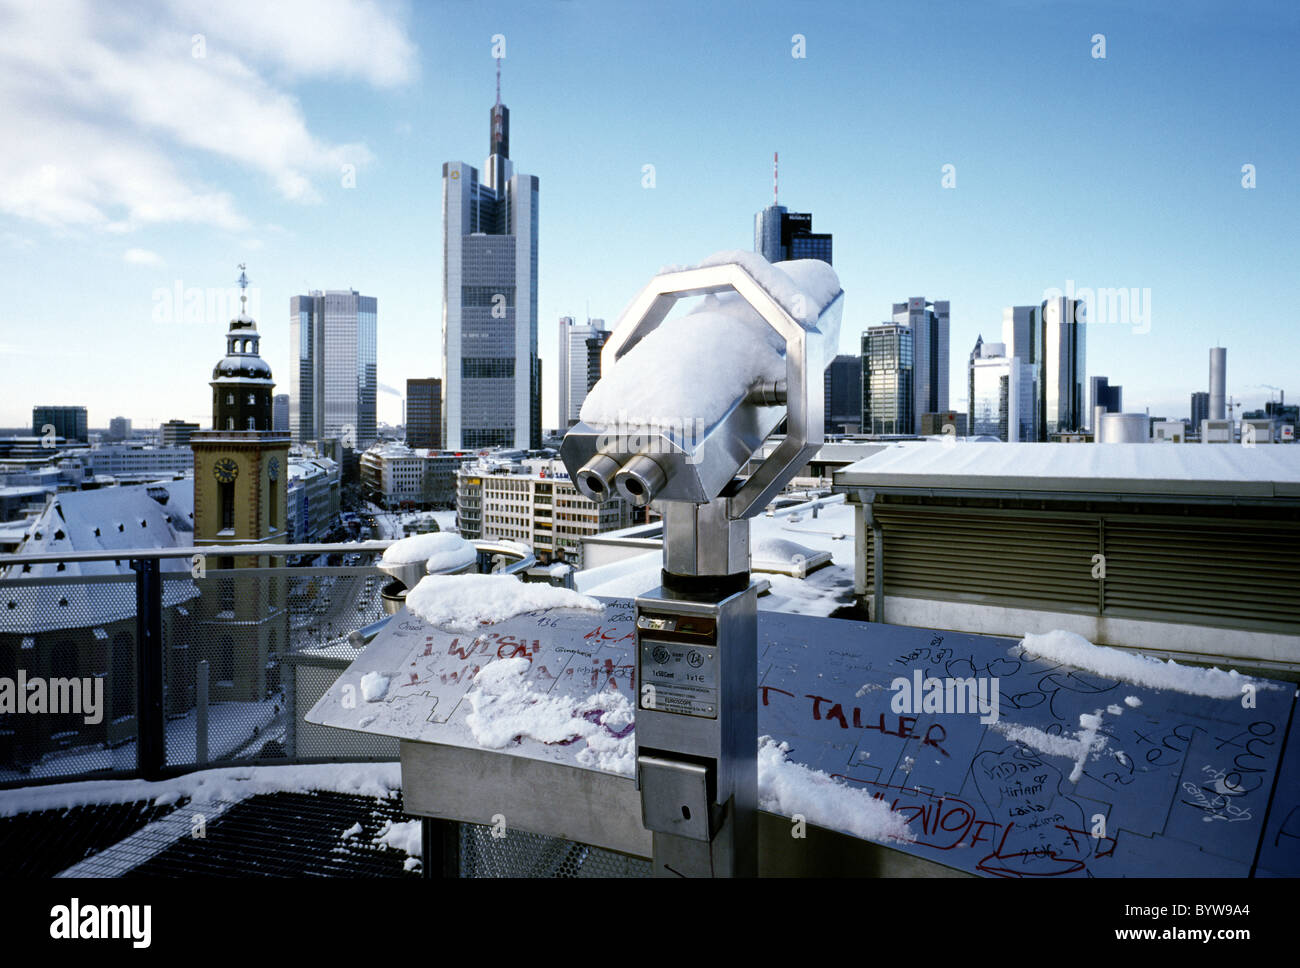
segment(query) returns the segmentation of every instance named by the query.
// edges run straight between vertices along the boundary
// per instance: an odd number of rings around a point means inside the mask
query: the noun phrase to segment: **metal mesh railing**
[[[136,707],[136,595],[133,577],[90,576],[60,580],[18,578],[0,585],[0,677],[14,683],[13,711],[0,712],[0,786],[25,784],[33,779],[125,775],[135,771]]]
[[[496,837],[492,827],[463,823],[459,825],[460,876],[468,878],[583,878],[648,877],[653,873],[650,861],[571,841],[519,831],[509,830]]]
[[[370,567],[209,569],[200,576],[164,571],[161,582],[161,730],[166,770],[236,763],[277,763],[339,759],[396,759],[397,743],[382,737],[353,737],[303,723],[302,717],[356,655],[346,635],[385,616],[379,592],[388,578]],[[46,780],[128,776],[139,774],[139,661],[136,582],[134,576],[120,575],[7,579],[0,584],[0,674],[23,693],[23,708],[0,713],[0,788]]]

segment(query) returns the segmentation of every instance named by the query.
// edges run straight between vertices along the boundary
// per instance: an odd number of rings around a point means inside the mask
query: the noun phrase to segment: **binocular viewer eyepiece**
[[[656,497],[667,482],[667,472],[654,458],[641,454],[635,455],[621,465],[616,459],[604,454],[597,454],[580,469],[575,477],[575,483],[580,492],[598,504],[611,499],[616,493],[638,508],[647,505]]]

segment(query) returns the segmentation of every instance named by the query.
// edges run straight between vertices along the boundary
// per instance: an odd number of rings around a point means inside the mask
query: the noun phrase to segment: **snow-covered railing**
[[[129,549],[108,549],[96,551],[24,553],[0,554],[0,570],[12,565],[132,560],[157,560],[179,558],[191,558],[195,555],[248,556],[271,556],[280,557],[309,554],[314,555],[340,553],[381,553],[398,539],[368,540],[367,541],[324,544],[283,544],[265,543]]]

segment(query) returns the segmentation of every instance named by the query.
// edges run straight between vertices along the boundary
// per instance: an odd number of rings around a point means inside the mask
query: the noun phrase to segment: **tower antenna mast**
[[[773,172],[773,180],[774,206],[778,205],[778,167],[779,157],[778,153],[774,151]]]

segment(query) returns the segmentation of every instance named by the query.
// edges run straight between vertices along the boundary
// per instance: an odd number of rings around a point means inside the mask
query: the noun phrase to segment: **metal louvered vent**
[[[1016,605],[1070,611],[1095,611],[1098,605],[1098,584],[1091,578],[1092,556],[1099,551],[1099,527],[1095,516],[993,513],[945,507],[939,514],[932,507],[876,505],[873,511],[883,530],[885,595]]]
[[[883,536],[885,595],[1201,625],[1222,628],[1297,633],[1300,617],[1290,591],[1300,584],[1300,522],[1245,518],[1152,515],[1136,508],[1131,512],[1015,510],[876,501],[871,510]],[[872,529],[865,529],[865,590],[869,599],[875,578]],[[1104,577],[1093,577],[1098,554],[1104,556]]]
[[[1190,521],[1183,523],[1124,522],[1108,516],[1105,525],[1107,575],[1104,584],[1106,614],[1139,617],[1158,617],[1220,627],[1300,631],[1300,611],[1295,607],[1294,590],[1300,586],[1300,527],[1271,523]]]

